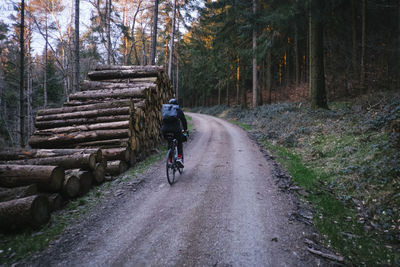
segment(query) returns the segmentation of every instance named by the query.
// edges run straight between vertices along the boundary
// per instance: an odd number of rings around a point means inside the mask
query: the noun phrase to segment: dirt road
[[[185,171],[171,188],[167,183],[163,161],[158,163],[140,177],[145,182],[134,192],[127,186],[119,197],[110,200],[79,225],[73,227],[62,236],[58,242],[30,261],[29,265],[46,266],[50,265],[75,266],[315,266],[321,263],[304,251],[304,225],[289,221],[289,216],[293,211],[293,207],[286,194],[279,192],[271,177],[269,164],[265,157],[242,129],[223,120],[199,114],[191,114],[196,130],[193,140],[185,145]]]

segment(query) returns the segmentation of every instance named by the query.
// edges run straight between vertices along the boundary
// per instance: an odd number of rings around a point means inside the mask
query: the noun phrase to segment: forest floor
[[[323,238],[323,242],[326,247],[334,249],[355,265],[400,265],[400,146],[399,133],[393,132],[390,125],[395,119],[400,119],[400,97],[398,93],[383,93],[378,95],[358,97],[357,99],[329,103],[329,110],[314,110],[304,103],[284,103],[260,106],[254,109],[242,109],[238,107],[216,106],[191,109],[191,112],[200,112],[220,117],[237,124],[249,132],[261,145],[265,147],[290,175],[295,186],[282,184],[281,188],[295,188],[298,195],[312,205],[314,210],[312,222]]]

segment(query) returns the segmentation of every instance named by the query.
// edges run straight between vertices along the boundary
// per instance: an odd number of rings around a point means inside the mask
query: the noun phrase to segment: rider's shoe
[[[184,168],[184,165],[181,157],[178,157],[176,161],[177,164],[179,168]]]

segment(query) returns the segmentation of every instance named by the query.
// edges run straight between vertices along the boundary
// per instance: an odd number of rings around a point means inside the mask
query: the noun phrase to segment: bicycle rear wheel
[[[183,170],[183,168],[179,168],[178,166],[177,170],[178,168],[179,174],[182,174]],[[184,156],[182,152],[182,163],[184,163]]]
[[[170,148],[167,153],[166,162],[166,171],[168,183],[171,185],[174,183],[175,177],[175,173],[176,171],[174,165],[175,167],[175,160],[173,156],[173,152]]]

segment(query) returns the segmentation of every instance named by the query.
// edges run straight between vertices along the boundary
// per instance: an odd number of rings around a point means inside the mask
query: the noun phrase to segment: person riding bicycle
[[[178,155],[177,164],[182,168],[184,167],[182,159],[183,151],[183,144],[184,137],[182,129],[187,132],[187,121],[183,112],[180,108],[176,99],[171,99],[168,104],[164,104],[162,108],[162,113],[163,121],[161,129],[162,133],[165,139],[167,133],[173,133],[178,142]]]

